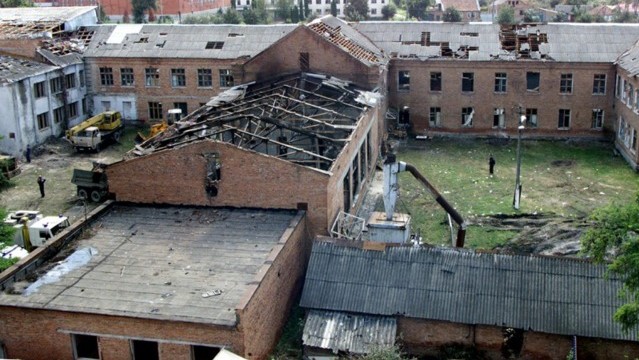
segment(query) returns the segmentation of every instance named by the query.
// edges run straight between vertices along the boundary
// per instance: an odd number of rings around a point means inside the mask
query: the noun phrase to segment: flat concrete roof
[[[250,296],[249,285],[255,284],[258,272],[263,266],[269,266],[268,256],[289,226],[295,227],[299,220],[297,211],[285,210],[226,209],[191,207],[150,207],[116,204],[94,222],[88,230],[67,246],[52,260],[37,269],[37,279],[15,283],[13,289],[0,294],[0,305],[156,319],[193,322],[231,326],[237,325],[236,309],[246,296]],[[72,269],[65,273],[60,261]]]

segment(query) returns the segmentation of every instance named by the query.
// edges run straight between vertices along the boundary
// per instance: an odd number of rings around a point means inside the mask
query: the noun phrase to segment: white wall
[[[121,112],[123,119],[128,120],[138,120],[138,115],[136,109],[137,98],[134,94],[102,95],[97,94],[93,96],[93,114],[97,114],[109,110]]]

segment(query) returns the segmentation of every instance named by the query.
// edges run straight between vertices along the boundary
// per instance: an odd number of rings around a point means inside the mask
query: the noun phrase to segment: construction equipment
[[[384,162],[383,171],[384,176],[383,195],[385,213],[375,212],[372,214],[368,222],[368,227],[369,235],[372,241],[391,242],[407,242],[410,236],[410,216],[406,214],[395,214],[395,208],[399,190],[397,175],[399,172],[406,171],[410,172],[428,191],[439,205],[446,211],[449,217],[457,223],[458,227],[456,239],[452,239],[454,247],[464,247],[466,224],[461,216],[443,197],[435,188],[413,165],[397,161],[394,153],[388,153]]]
[[[135,142],[139,144],[153,138],[157,136],[163,132],[171,125],[180,120],[182,115],[182,110],[178,108],[168,110],[166,119],[159,123],[151,125],[149,131],[148,135],[145,135],[138,131]]]
[[[92,150],[97,152],[108,142],[113,141],[118,142],[123,131],[123,125],[120,112],[114,111],[108,111],[99,114],[88,119],[66,131],[66,137],[72,144],[76,151],[87,150]]]
[[[103,200],[108,193],[108,184],[106,175],[104,172],[104,164],[94,163],[93,169],[91,170],[74,169],[71,182],[77,186],[77,196],[83,199],[89,199],[94,202],[99,202]]]
[[[70,224],[67,217],[62,215],[56,216],[44,216],[38,211],[19,210],[9,213],[4,223],[11,226],[15,229],[14,238],[14,243],[19,246],[30,252],[35,248],[44,245],[46,241],[52,238],[61,231],[71,225]]]

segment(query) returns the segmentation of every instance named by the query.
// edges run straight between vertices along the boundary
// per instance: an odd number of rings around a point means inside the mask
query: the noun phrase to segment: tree
[[[499,10],[497,18],[497,22],[501,25],[505,25],[514,24],[515,22],[514,8],[510,6],[502,6]]]
[[[224,13],[223,18],[223,23],[226,24],[238,24],[242,21],[239,14],[234,8],[230,8]]]
[[[619,23],[633,23],[637,22],[638,19],[637,14],[631,13],[628,11],[621,11],[619,8],[615,9],[613,13],[612,22]]]
[[[155,10],[156,8],[156,0],[131,0],[132,6],[133,18],[135,23],[145,23],[145,12],[152,9]]]
[[[31,2],[32,1],[24,0],[0,0],[0,7],[4,8],[15,7],[29,7],[33,6]]]
[[[13,235],[15,231],[13,227],[4,223],[5,222],[0,222],[0,249],[13,244]],[[0,272],[4,271],[7,268],[15,263],[20,259],[16,258],[8,259],[0,258]],[[5,208],[0,208],[0,218],[5,219],[7,216],[7,212]],[[6,177],[0,171],[0,176],[6,180]]]
[[[459,11],[453,7],[448,7],[445,11],[443,15],[443,21],[446,22],[460,22],[462,21],[462,17]]]
[[[330,8],[331,14],[332,16],[337,17],[337,4],[336,0],[332,0],[331,3],[331,10]]]
[[[560,12],[555,15],[552,21],[555,22],[568,22],[568,16],[566,13],[562,13]]]
[[[537,10],[536,10],[532,8],[525,10],[523,16],[523,21],[527,23],[541,22],[541,17]]]
[[[291,10],[291,22],[294,23],[298,23],[300,20],[300,15],[299,11],[300,11],[297,6],[295,4]]]
[[[620,324],[625,332],[635,329],[639,324],[639,194],[637,194],[633,202],[620,206],[614,204],[594,211],[590,218],[592,225],[586,232],[581,240],[583,253],[591,257],[595,262],[602,263],[611,257],[613,261],[607,265],[609,273],[620,277],[623,282],[622,288],[619,295],[626,303],[615,311],[614,320]]]
[[[251,8],[254,10],[257,17],[257,24],[267,24],[270,22],[269,19],[268,12],[267,12],[265,0],[253,0],[251,3]]]
[[[417,19],[422,20],[425,16],[426,10],[430,4],[429,0],[407,0],[406,5],[407,12],[409,16]]]
[[[346,18],[350,21],[360,21],[368,19],[368,0],[350,0],[346,6],[345,10],[345,14]]]
[[[392,19],[395,15],[397,13],[397,9],[395,5],[391,3],[392,4],[385,5],[381,10],[383,17],[383,19],[388,20]]]
[[[249,7],[245,7],[242,11],[242,17],[245,24],[252,25],[258,24],[259,20],[256,12],[253,8]]]
[[[291,18],[291,0],[277,0],[276,5],[276,7],[274,15],[276,19],[281,20],[286,22],[287,20]]]
[[[123,14],[123,17],[122,22],[125,23],[129,23],[130,21],[130,17],[128,11],[129,10],[125,10]]]

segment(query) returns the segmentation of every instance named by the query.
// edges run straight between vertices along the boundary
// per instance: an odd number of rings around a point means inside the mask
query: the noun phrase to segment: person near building
[[[494,169],[496,162],[492,154],[491,154],[489,158],[489,174],[492,176],[494,173]]]
[[[31,149],[30,145],[27,145],[26,152],[25,157],[26,155],[26,162],[29,163],[31,162]]]
[[[46,179],[41,175],[39,175],[37,181],[41,195],[41,197],[45,197],[45,192],[44,185],[46,181]]]

